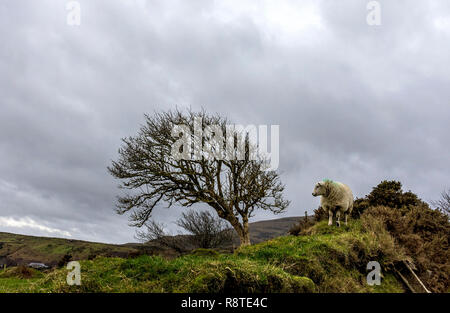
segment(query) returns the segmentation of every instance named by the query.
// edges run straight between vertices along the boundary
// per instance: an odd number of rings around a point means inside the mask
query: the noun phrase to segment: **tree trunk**
[[[249,229],[248,222],[248,218],[245,218],[243,219],[242,236],[240,234],[240,240],[241,246],[247,246],[251,244],[250,241]]]
[[[247,233],[246,233],[241,236],[240,237],[240,246],[247,246],[251,244],[250,242],[250,238],[248,230]]]
[[[242,226],[237,219],[231,219],[229,221],[237,233],[239,237],[240,242],[240,246],[246,246],[250,245],[250,238],[249,233],[248,220],[246,219],[245,218]]]

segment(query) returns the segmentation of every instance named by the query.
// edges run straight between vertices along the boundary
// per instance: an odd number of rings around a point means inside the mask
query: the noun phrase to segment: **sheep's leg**
[[[348,216],[348,212],[346,212],[344,213],[345,221],[345,225],[347,225]]]
[[[328,225],[331,226],[332,224],[333,213],[329,208],[328,212],[329,216],[329,220]]]
[[[340,210],[337,210],[336,215],[336,226],[339,227],[340,227],[340,217],[341,213]]]

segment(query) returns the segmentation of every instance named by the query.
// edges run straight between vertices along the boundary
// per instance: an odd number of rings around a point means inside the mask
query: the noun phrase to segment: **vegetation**
[[[20,235],[0,232],[0,264],[5,264],[9,266],[20,264],[27,264],[31,262],[35,262],[44,263],[49,266],[63,265],[67,262],[66,258],[71,255],[74,260],[93,258],[94,256],[128,257],[126,256],[137,251],[138,245],[115,245],[58,238],[40,237]]]
[[[322,220],[322,218],[317,218],[316,216],[309,218],[306,215],[305,218],[300,219],[296,224],[292,225],[288,232],[291,235],[297,236],[312,226],[318,221]],[[316,211],[316,212],[320,210],[324,211],[320,206]]]
[[[441,197],[439,200],[435,201],[432,202],[432,204],[436,206],[438,209],[439,210],[448,215],[450,219],[450,189],[446,191],[444,191],[441,193]]]
[[[177,220],[176,224],[185,230],[190,234],[190,240],[192,244],[201,248],[216,248],[231,243],[233,235],[233,230],[229,228],[226,222],[208,211],[202,211],[198,212],[190,209],[188,212],[183,212],[181,218]]]
[[[450,252],[449,248],[450,236],[450,222],[446,214],[447,194],[443,193],[441,198],[437,203],[438,210],[431,209],[429,205],[423,201],[415,194],[410,191],[404,193],[401,182],[395,181],[384,181],[372,189],[371,193],[364,197],[355,201],[353,213],[353,219],[359,219],[368,231],[373,233],[374,238],[380,239],[380,234],[388,233],[391,239],[387,240],[385,235],[385,242],[391,242],[392,247],[397,253],[410,261],[419,277],[432,292],[446,292],[450,286]],[[296,235],[306,234],[310,231],[308,223],[301,222],[291,228],[290,233]],[[315,220],[319,221],[326,217],[325,213],[320,207],[315,213]],[[395,261],[385,265],[391,266]],[[397,261],[403,259],[397,257]]]
[[[330,227],[326,221],[320,221],[317,214],[314,222],[303,220],[301,229],[296,235],[283,236],[257,244],[239,247],[234,253],[223,253],[209,249],[198,249],[173,259],[156,256],[142,255],[125,258],[98,257],[92,260],[81,260],[82,286],[69,286],[66,282],[67,269],[61,268],[40,272],[22,267],[8,268],[0,273],[0,291],[7,292],[256,292],[405,292],[404,285],[398,277],[397,265],[406,262],[413,265],[415,271],[427,288],[434,292],[448,292],[450,276],[449,251],[450,222],[447,215],[439,210],[433,210],[412,192],[403,192],[399,182],[383,182],[359,202],[359,218],[350,219],[348,226]],[[370,260],[380,262],[382,273],[381,285],[368,286],[366,279],[368,272],[366,267]]]
[[[131,211],[130,219],[133,226],[141,227],[150,219],[152,211],[158,204],[164,203],[169,207],[176,204],[188,207],[198,203],[206,204],[216,211],[219,217],[229,222],[239,236],[241,245],[250,245],[249,220],[255,210],[260,209],[278,213],[283,212],[290,203],[283,198],[284,187],[277,171],[268,171],[268,160],[259,153],[248,132],[229,127],[225,118],[203,112],[191,112],[169,111],[146,117],[146,123],[141,127],[138,136],[123,139],[123,145],[119,150],[119,158],[108,169],[113,176],[121,181],[121,188],[126,192],[118,198],[117,213],[124,214]]]
[[[137,231],[137,237],[141,242],[157,241],[162,245],[173,249],[181,253],[197,248],[217,248],[232,245],[233,235],[233,229],[229,228],[224,220],[208,211],[198,211],[190,210],[182,213],[182,217],[175,223],[186,231],[188,235],[171,236],[165,232],[164,225],[152,220],[145,222],[146,231]]]
[[[159,256],[142,256],[127,259],[99,257],[93,260],[81,261],[82,279],[81,286],[68,286],[65,281],[68,270],[62,269],[55,269],[40,279],[24,279],[30,283],[14,284],[5,283],[4,291],[15,292],[404,292],[403,287],[389,271],[390,264],[405,257],[402,253],[396,250],[392,238],[385,230],[378,231],[375,238],[372,228],[367,228],[362,220],[353,221],[346,227],[328,227],[325,222],[321,222],[310,228],[309,234],[301,236],[284,236],[258,244],[239,248],[234,254],[224,254],[208,249],[198,249],[187,255],[169,260]],[[369,286],[366,282],[366,267],[368,260],[378,260],[383,266],[383,278],[380,286]],[[0,278],[0,283],[10,280],[15,278]]]
[[[450,221],[444,213],[445,209],[445,192],[440,202],[443,210],[434,210],[411,191],[403,192],[401,183],[396,181],[383,181],[373,189],[371,193],[365,197],[358,209],[366,219],[370,219],[372,224],[379,222],[383,223],[395,241],[396,246],[404,251],[411,259],[419,277],[432,292],[446,292],[450,286],[450,252],[449,248],[450,236]]]
[[[363,215],[372,224],[379,222],[383,224],[395,240],[397,249],[402,249],[403,253],[411,258],[416,270],[417,274],[429,289],[434,292],[446,292],[450,286],[450,253],[449,249],[450,235],[450,224],[446,216],[439,211],[430,209],[427,205],[422,205],[400,210],[394,210],[391,208],[383,206],[370,207]]]

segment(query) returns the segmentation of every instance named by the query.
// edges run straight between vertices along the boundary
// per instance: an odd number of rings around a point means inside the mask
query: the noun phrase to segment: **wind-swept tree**
[[[107,168],[114,177],[121,180],[120,187],[126,192],[118,197],[117,213],[122,214],[130,212],[131,225],[141,227],[149,219],[154,208],[158,205],[165,205],[169,207],[176,204],[187,207],[200,203],[205,203],[214,209],[220,218],[227,220],[239,235],[241,245],[250,245],[249,219],[257,209],[267,210],[276,214],[284,211],[290,203],[283,198],[284,187],[277,172],[273,170],[268,170],[268,159],[258,152],[258,147],[252,142],[248,131],[242,131],[227,125],[227,120],[217,115],[209,115],[205,112],[192,112],[170,111],[156,114],[152,116],[145,115],[145,123],[135,137],[124,138],[122,146],[119,150],[119,159]]]

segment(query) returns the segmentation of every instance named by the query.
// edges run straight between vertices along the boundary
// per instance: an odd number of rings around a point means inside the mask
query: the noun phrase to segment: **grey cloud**
[[[291,11],[300,15],[312,5],[319,17],[309,25],[294,25],[301,20],[276,20],[274,11],[264,11],[264,1],[242,1],[233,3],[222,1],[81,1],[82,23],[79,27],[66,26],[65,2],[49,0],[29,2],[17,1],[0,4],[0,93],[3,97],[0,101],[0,217],[28,217],[49,228],[68,230],[75,238],[111,242],[133,242],[134,229],[128,228],[126,216],[117,216],[113,210],[117,183],[107,174],[106,167],[116,157],[121,138],[136,133],[145,113],[177,107],[203,108],[223,114],[240,124],[280,124],[280,170],[292,203],[286,215],[303,215],[305,210],[312,211],[319,203],[309,195],[315,182],[326,177],[343,181],[353,187],[356,195],[363,196],[382,179],[398,179],[426,200],[436,199],[443,188],[448,187],[449,171],[448,119],[450,115],[449,100],[450,5],[445,1],[382,1],[382,26],[370,28],[365,22],[366,10],[364,1],[280,1]],[[154,216],[176,230],[171,222],[179,216],[180,208],[158,208]],[[272,218],[270,214],[261,211],[255,219]],[[12,232],[26,229],[5,228]]]

